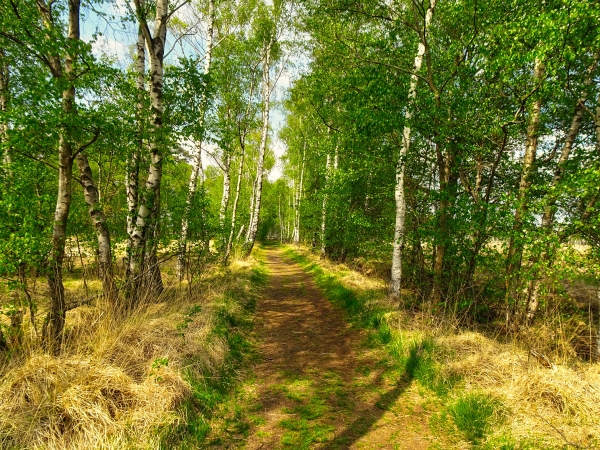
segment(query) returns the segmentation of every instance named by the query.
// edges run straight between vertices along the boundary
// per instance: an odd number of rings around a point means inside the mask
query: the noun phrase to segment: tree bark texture
[[[234,235],[236,224],[237,216],[237,212],[241,191],[241,187],[243,175],[244,162],[245,156],[245,147],[246,146],[242,145],[242,149],[237,176],[236,189],[234,200],[232,207],[230,232],[228,238],[224,258],[224,262],[227,262],[230,256],[233,244]]]
[[[153,133],[149,144],[150,156],[148,176],[142,194],[142,198],[139,204],[136,221],[131,237],[132,241],[132,253],[129,266],[132,291],[132,299],[137,300],[136,292],[143,281],[142,273],[145,269],[145,263],[144,259],[146,246],[151,249],[156,248],[153,242],[147,242],[155,239],[152,232],[153,222],[157,222],[159,218],[158,202],[162,177],[162,168],[164,153],[164,147],[162,134],[163,96],[163,63],[167,30],[168,10],[168,0],[157,0],[156,5],[156,14],[153,37],[143,14],[140,0],[135,0],[136,8],[150,57],[150,69],[151,128]]]
[[[328,191],[330,179],[331,163],[331,155],[327,153],[326,161],[325,178],[325,192],[323,196],[322,207],[321,234],[320,259],[324,259],[327,256],[326,251],[326,241],[327,209]]]
[[[549,236],[553,227],[556,210],[556,203],[557,199],[554,191],[561,181],[574,144],[579,132],[580,126],[583,118],[585,97],[584,95],[577,102],[571,124],[567,133],[551,184],[549,197],[543,213],[541,225],[544,236]],[[551,263],[553,259],[553,249],[547,249],[544,244],[544,249],[541,254],[537,254],[531,259],[531,264],[536,272],[528,285],[526,295],[526,302],[525,321],[527,325],[532,322],[535,316],[539,303],[539,291],[541,279],[540,271],[534,267],[541,261],[544,268],[547,268]]]
[[[228,207],[231,187],[230,171],[231,157],[230,153],[228,152],[225,157],[223,164],[223,189],[221,202],[219,212],[219,219],[220,229],[223,230],[225,225],[226,212]]]
[[[450,228],[449,223],[451,217],[450,210],[454,202],[456,195],[458,175],[455,170],[454,157],[452,149],[448,148],[448,153],[444,156],[440,146],[436,145],[441,198],[439,203],[437,227],[437,242],[433,267],[433,284],[431,296],[431,303],[435,305],[439,304],[443,298],[443,276],[444,262],[447,246],[450,239],[449,233]]]
[[[133,241],[133,237],[139,204],[139,181],[140,159],[144,149],[143,131],[145,127],[144,124],[144,99],[147,94],[145,86],[145,75],[146,71],[145,54],[145,40],[141,25],[138,25],[138,40],[136,46],[136,59],[135,63],[136,83],[138,97],[137,110],[137,122],[138,132],[137,147],[129,154],[126,176],[126,192],[128,209],[127,224],[127,232],[129,237],[127,250],[128,268],[128,273],[132,255]]]
[[[298,187],[296,194],[294,210],[295,215],[293,235],[293,242],[298,244],[300,240],[300,212],[301,202],[303,194],[303,183],[305,163],[306,151],[306,140],[304,140],[303,147],[303,153],[301,162],[300,167],[300,173]]]
[[[391,278],[389,290],[389,296],[394,301],[398,301],[400,297],[402,273],[402,256],[404,244],[406,206],[405,190],[404,183],[406,158],[410,148],[411,126],[411,122],[413,114],[414,103],[417,93],[417,87],[418,79],[417,74],[421,68],[426,48],[422,39],[419,43],[413,66],[413,74],[411,75],[407,102],[404,117],[404,124],[400,148],[399,156],[396,168],[395,203],[396,207],[392,261]],[[437,0],[432,0],[426,12],[424,25],[425,34],[432,19],[435,6]]]
[[[105,215],[101,207],[99,197],[98,190],[94,183],[92,171],[87,156],[83,153],[79,153],[76,157],[76,161],[80,175],[80,181],[83,188],[85,202],[88,204],[88,212],[94,226],[97,235],[98,245],[98,261],[100,277],[103,285],[103,289],[105,294],[111,303],[116,303],[117,297],[117,291],[114,279],[109,229],[107,224]]]

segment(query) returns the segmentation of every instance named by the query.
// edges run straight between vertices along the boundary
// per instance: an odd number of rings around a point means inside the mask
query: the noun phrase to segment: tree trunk
[[[396,168],[395,202],[396,206],[394,237],[392,257],[392,261],[391,278],[389,290],[389,296],[394,301],[398,301],[400,297],[402,272],[402,256],[404,244],[406,205],[404,182],[406,159],[410,148],[411,126],[414,104],[417,93],[417,85],[418,79],[417,74],[420,70],[425,52],[424,35],[423,38],[419,43],[413,66],[413,74],[411,75],[407,103],[404,116],[404,125],[400,149],[399,157]],[[430,4],[425,15],[424,32],[425,34],[432,19],[435,6],[437,0],[431,0]]]
[[[98,190],[94,184],[92,171],[86,155],[80,152],[76,157],[76,161],[81,177],[80,181],[83,188],[84,196],[85,200],[88,205],[88,211],[96,231],[98,243],[98,261],[100,277],[103,285],[103,289],[105,294],[111,303],[116,303],[117,299],[117,289],[114,280],[110,239],[109,230],[106,221],[105,215],[100,205]]]
[[[132,256],[133,240],[133,236],[139,203],[139,179],[140,159],[144,149],[143,136],[144,99],[147,94],[145,87],[145,40],[141,25],[138,25],[138,41],[136,45],[137,55],[135,63],[137,93],[138,97],[137,110],[138,117],[137,118],[138,134],[137,147],[129,154],[126,176],[126,191],[128,208],[127,225],[128,240],[127,247],[127,279],[130,279],[129,274],[129,269]]]
[[[241,191],[241,187],[243,175],[244,162],[245,156],[245,147],[242,143],[242,151],[237,175],[236,190],[235,196],[232,208],[231,222],[231,226],[224,257],[225,264],[229,259],[233,243],[234,234],[236,225],[236,218],[238,205]]]
[[[203,181],[202,158],[202,143],[204,136],[200,135],[198,139],[197,151],[194,156],[192,164],[192,168],[182,221],[181,233],[179,243],[179,249],[177,269],[180,280],[183,276],[189,228],[189,217],[193,201],[196,193],[199,174]],[[214,26],[214,0],[209,0],[207,39],[206,47],[204,71],[204,79],[206,80],[210,73],[212,58]],[[206,82],[204,82],[204,88],[201,99],[199,123],[200,127],[204,125],[207,106]],[[203,243],[209,248],[208,247],[208,242]],[[204,220],[204,212],[202,215]]]
[[[229,202],[230,192],[231,188],[230,187],[231,182],[230,177],[230,172],[231,156],[230,152],[227,152],[225,158],[223,165],[224,165],[223,172],[223,189],[221,203],[219,213],[219,220],[220,230],[224,230],[226,214]]]
[[[303,191],[303,185],[304,171],[306,152],[306,140],[304,140],[302,161],[301,162],[300,175],[298,187],[296,195],[295,204],[295,217],[294,221],[293,242],[298,244],[300,240],[300,209]]]
[[[138,210],[136,222],[131,236],[132,242],[132,254],[129,267],[132,284],[132,300],[137,302],[136,293],[143,282],[142,274],[145,269],[145,252],[146,246],[154,252],[156,248],[153,242],[155,237],[151,231],[159,217],[158,201],[162,176],[162,168],[164,153],[164,139],[162,135],[163,98],[163,63],[167,28],[166,26],[169,15],[168,0],[157,0],[156,5],[156,16],[154,28],[154,36],[151,35],[148,25],[144,18],[140,0],[135,0],[136,8],[150,57],[151,87],[150,93],[151,105],[151,126],[153,130],[153,136],[149,143],[150,157],[149,171]]]
[[[557,195],[553,192],[563,177],[565,167],[578,134],[584,111],[584,103],[586,99],[585,95],[578,100],[569,130],[566,136],[559,160],[556,167],[550,188],[550,192],[548,202],[544,209],[541,225],[544,236],[549,236],[552,231],[556,209]],[[544,249],[541,254],[537,254],[531,259],[531,264],[537,272],[529,283],[527,288],[526,301],[525,322],[528,324],[532,322],[535,316],[539,303],[540,271],[535,269],[535,267],[541,260],[544,269],[548,267],[551,263],[553,258],[553,249],[549,249],[543,244]]]
[[[52,237],[52,249],[49,259],[47,279],[51,298],[49,311],[45,320],[43,337],[46,350],[56,355],[60,353],[66,314],[65,294],[62,276],[62,270],[64,258],[68,217],[72,200],[72,190],[73,148],[68,131],[65,127],[60,127],[59,132],[59,141],[58,156],[59,166],[57,204],[55,210]],[[76,76],[74,67],[76,55],[68,54],[65,59],[64,76],[69,84],[62,93],[62,111],[64,115],[72,115],[75,111],[75,97],[76,93],[74,84]],[[80,0],[69,0],[68,21],[69,19],[68,38],[71,50],[76,47],[75,42],[80,39]],[[55,78],[63,78],[62,64],[56,56],[50,58],[53,69]],[[51,13],[47,6],[41,0],[38,5],[42,15],[47,18]]]
[[[245,250],[246,255],[250,254],[254,245],[258,228],[261,203],[263,178],[264,172],[264,161],[268,136],[270,104],[270,61],[272,40],[265,43],[263,51],[263,90],[262,94],[263,106],[262,118],[263,120],[257,167],[257,171],[254,189],[254,203],[251,216],[251,220],[246,237]]]
[[[531,184],[531,177],[536,157],[541,114],[541,98],[538,94],[532,105],[526,137],[526,146],[520,181],[512,235],[509,242],[509,247],[506,262],[506,271],[505,275],[506,283],[507,324],[515,325],[514,316],[518,307],[517,288],[518,283],[517,276],[521,266],[524,245],[521,240],[525,216],[528,209],[527,193]],[[536,58],[533,77],[535,82],[541,84],[544,78],[545,70],[543,63]]]
[[[433,267],[433,283],[431,295],[431,301],[432,305],[437,305],[442,301],[443,293],[443,274],[444,262],[447,246],[450,239],[449,230],[450,210],[454,202],[456,196],[457,180],[457,176],[454,165],[454,155],[450,153],[444,156],[439,146],[436,146],[437,152],[441,199],[439,203],[438,213],[437,232],[438,236]]]
[[[330,174],[331,168],[331,157],[328,152],[326,160],[325,183],[325,192],[323,197],[322,208],[321,235],[320,259],[326,258],[326,235],[327,213],[327,205],[328,195],[327,191],[329,187]]]

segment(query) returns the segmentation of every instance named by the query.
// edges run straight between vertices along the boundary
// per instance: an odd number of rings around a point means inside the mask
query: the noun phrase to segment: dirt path
[[[427,406],[410,383],[401,381],[399,373],[392,368],[381,351],[367,346],[364,334],[352,328],[343,318],[343,312],[331,306],[310,277],[296,264],[285,258],[280,248],[268,248],[266,252],[269,284],[257,306],[256,338],[259,343],[260,359],[254,369],[254,378],[246,383],[239,414],[245,416],[251,425],[244,444],[238,441],[236,447],[251,449],[307,448],[336,449],[357,448],[424,449],[430,446]]]

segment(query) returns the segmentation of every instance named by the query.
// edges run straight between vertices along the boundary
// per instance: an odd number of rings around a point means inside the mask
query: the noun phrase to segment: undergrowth
[[[247,261],[235,261],[227,268],[214,266],[200,274],[193,290],[181,288],[169,278],[167,267],[165,292],[158,298],[148,299],[136,313],[124,320],[111,318],[102,307],[84,306],[68,312],[68,339],[61,357],[52,357],[33,346],[4,366],[0,375],[0,449],[90,449],[200,448],[210,431],[212,416],[235,386],[238,370],[254,352],[247,337],[258,289],[265,283],[265,269],[253,259]]]
[[[374,284],[363,277],[356,283],[357,275],[344,266],[322,261],[318,262],[306,251],[288,246],[285,250],[286,256],[303,267],[305,271],[311,274],[328,299],[346,311],[348,321],[354,326],[367,330],[369,345],[384,347],[403,382],[417,382],[425,396],[434,396],[438,411],[430,416],[430,429],[443,438],[445,444],[437,448],[463,448],[517,450],[544,448],[553,449],[573,447],[600,448],[600,443],[592,429],[598,431],[600,427],[597,419],[600,388],[598,371],[591,367],[585,371],[568,368],[558,368],[554,373],[543,367],[532,366],[525,349],[500,343],[477,333],[431,326],[432,320],[413,316],[391,305],[387,299],[384,283]],[[360,284],[372,283],[365,288]]]

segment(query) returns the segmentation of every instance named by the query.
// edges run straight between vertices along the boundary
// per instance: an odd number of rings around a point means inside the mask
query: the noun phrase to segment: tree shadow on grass
[[[373,427],[382,417],[387,411],[391,409],[398,399],[411,385],[413,379],[402,379],[390,390],[382,394],[374,403],[375,408],[368,408],[361,413],[348,425],[343,430],[337,434],[335,438],[322,447],[323,449],[330,450],[348,448],[353,444],[369,433]],[[364,406],[372,406],[371,402],[364,404]],[[380,375],[379,383],[382,377]]]

